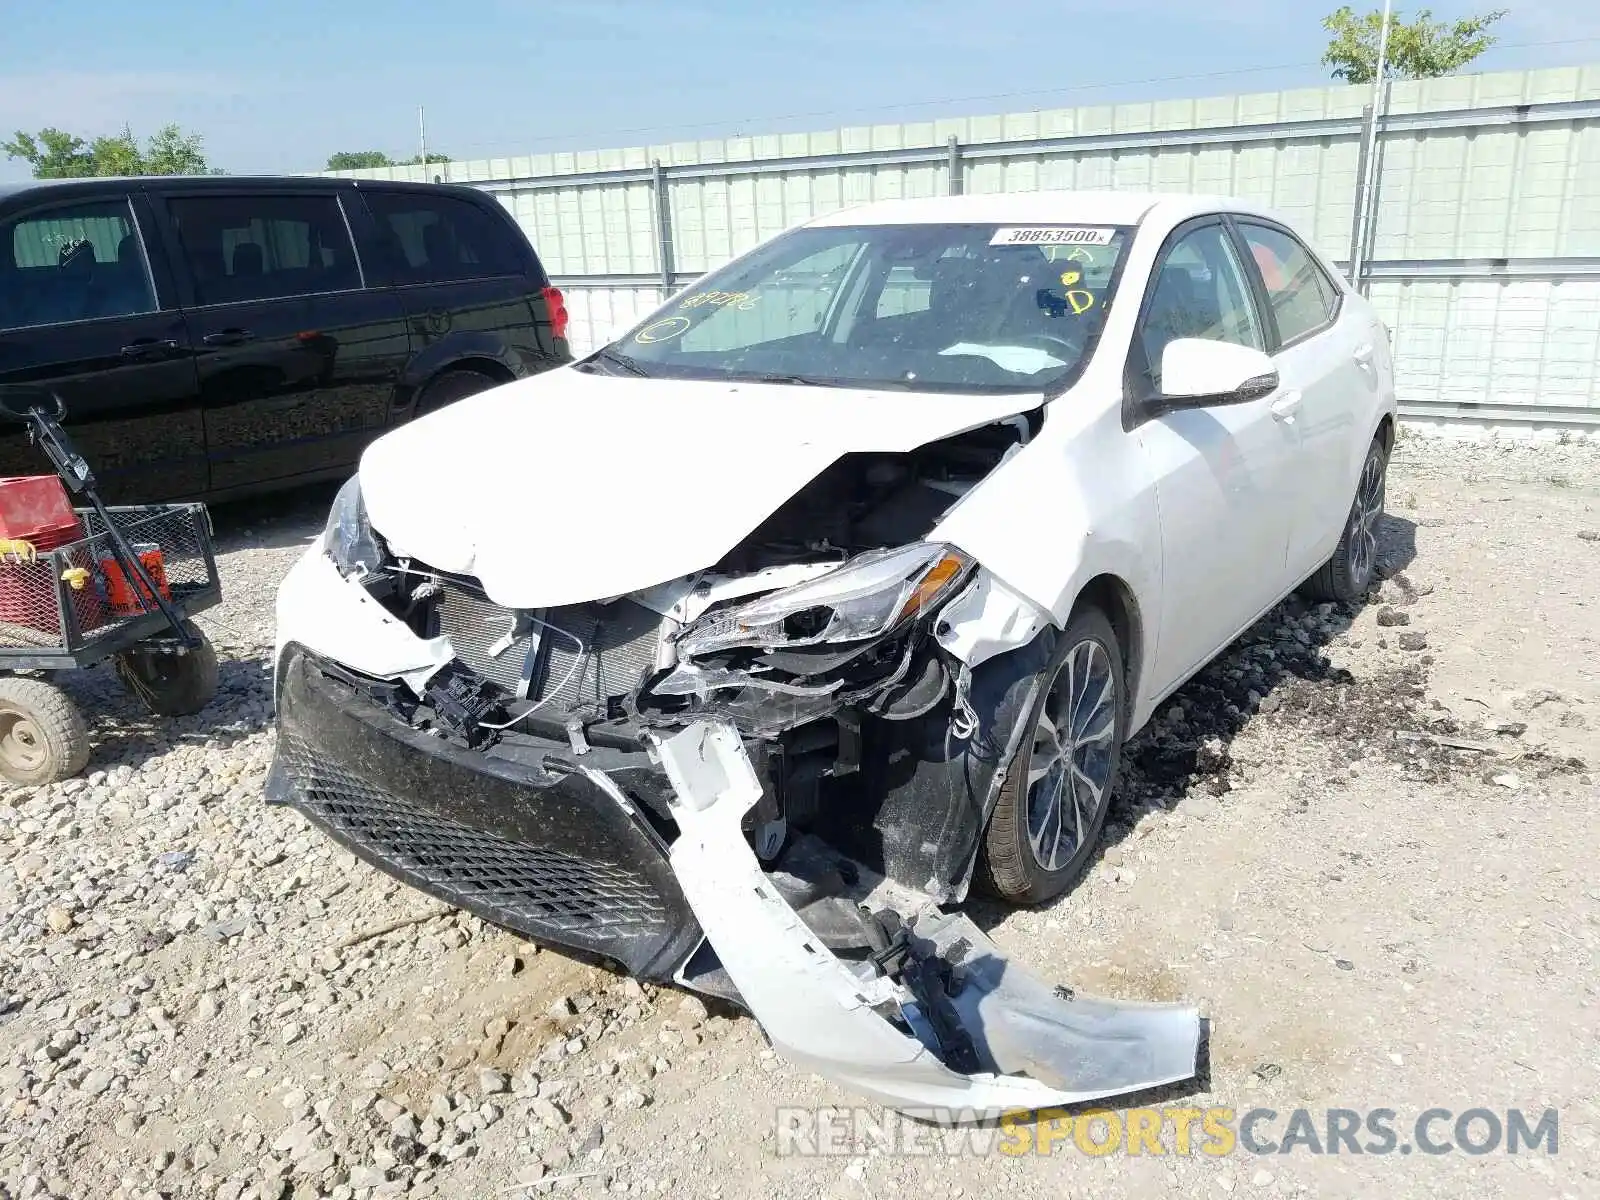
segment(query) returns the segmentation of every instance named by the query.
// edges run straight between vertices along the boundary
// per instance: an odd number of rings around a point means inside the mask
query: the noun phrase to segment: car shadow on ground
[[[1308,602],[1296,594],[1281,602],[1243,633],[1228,649],[1158,707],[1156,714],[1124,747],[1120,777],[1097,855],[1087,870],[1093,873],[1106,852],[1132,835],[1139,822],[1155,812],[1181,811],[1199,797],[1215,798],[1230,790],[1231,744],[1251,722],[1279,710],[1290,684],[1348,684],[1349,673],[1331,663],[1325,648],[1347,630],[1362,608],[1378,603],[1380,591],[1408,604],[1409,581],[1404,573],[1416,558],[1416,524],[1386,513],[1379,524],[1378,580],[1363,600],[1353,604]],[[968,905],[969,916],[986,930],[999,923],[1011,908],[979,897]]]

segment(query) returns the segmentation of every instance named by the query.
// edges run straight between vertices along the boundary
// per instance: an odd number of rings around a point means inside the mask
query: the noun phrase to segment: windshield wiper
[[[595,355],[595,359],[609,364],[613,364],[625,372],[640,377],[652,377],[650,372],[640,365],[637,360],[626,354],[607,346],[601,350]]]
[[[756,376],[755,381],[765,383],[826,387],[842,387],[851,386],[846,381],[799,374],[771,373]]]

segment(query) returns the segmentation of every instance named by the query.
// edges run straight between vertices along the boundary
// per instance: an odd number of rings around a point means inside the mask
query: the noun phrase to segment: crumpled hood
[[[395,550],[441,570],[476,576],[495,603],[517,608],[551,607],[618,596],[708,568],[835,459],[852,452],[901,452],[1029,409],[1039,402],[1029,395],[952,395],[763,384],[613,377],[564,368],[490,390],[407,424],[375,441],[363,455],[359,474],[369,519]]]

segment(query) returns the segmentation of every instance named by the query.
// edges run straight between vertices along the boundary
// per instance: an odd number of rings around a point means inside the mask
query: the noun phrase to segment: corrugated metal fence
[[[1344,266],[1359,254],[1364,286],[1394,330],[1403,414],[1415,422],[1600,432],[1600,66],[1461,76],[1391,85],[1378,122],[1371,203],[1361,204],[1362,152],[1373,117],[1368,88],[1336,87],[735,138],[351,172],[355,176],[466,181],[496,194],[525,228],[556,282],[568,292],[577,350],[596,346],[640,318],[678,287],[788,226],[846,206],[886,198],[1078,188],[1226,193],[1272,205]]]

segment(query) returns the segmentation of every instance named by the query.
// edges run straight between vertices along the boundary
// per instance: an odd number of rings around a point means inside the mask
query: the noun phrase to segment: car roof
[[[1277,219],[1270,210],[1240,199],[1216,195],[1106,191],[1043,191],[1039,192],[979,194],[879,201],[834,212],[809,223],[815,226],[964,223],[987,224],[1071,223],[1075,224],[1132,226],[1147,223],[1171,227],[1194,215],[1223,211],[1245,213]]]

